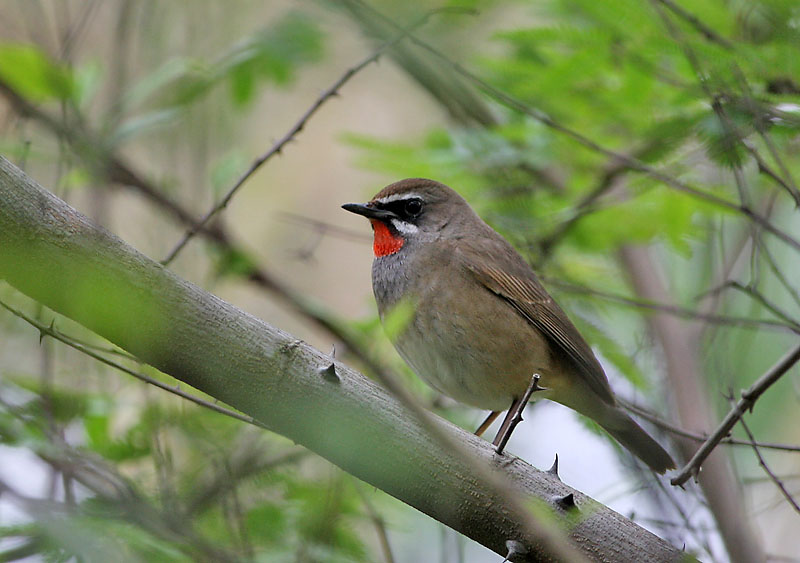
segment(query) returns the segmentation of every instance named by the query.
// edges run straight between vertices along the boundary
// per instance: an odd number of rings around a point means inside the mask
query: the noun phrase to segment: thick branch
[[[531,561],[543,558],[540,539],[526,535],[498,493],[476,477],[475,465],[498,472],[518,495],[549,505],[579,550],[590,559],[612,561],[674,561],[684,554],[627,519],[563,484],[557,477],[535,469],[510,455],[495,456],[490,445],[438,418],[433,420],[439,431],[469,450],[471,465],[443,450],[416,419],[409,416],[396,399],[377,385],[346,366],[335,364],[336,377],[327,377],[330,358],[180,278],[100,228],[35,183],[6,160],[0,158],[0,234],[0,277],[54,310],[76,320],[146,362],[258,419],[266,427],[303,445],[357,477],[389,493],[500,554],[507,554],[507,540],[522,542]],[[571,494],[582,518],[570,518],[556,501]]]

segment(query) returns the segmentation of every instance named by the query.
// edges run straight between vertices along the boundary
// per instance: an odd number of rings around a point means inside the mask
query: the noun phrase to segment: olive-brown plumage
[[[374,293],[382,321],[401,302],[414,309],[409,325],[393,337],[393,343],[402,357],[419,376],[437,390],[461,402],[493,411],[504,411],[524,394],[534,373],[540,374],[540,385],[548,390],[536,394],[563,404],[595,420],[617,440],[656,471],[662,472],[675,466],[668,453],[618,406],[604,372],[591,349],[561,308],[550,297],[526,262],[503,237],[482,221],[462,197],[443,184],[427,179],[407,179],[387,186],[365,204],[345,204],[344,209],[370,218],[375,235],[372,275]]]

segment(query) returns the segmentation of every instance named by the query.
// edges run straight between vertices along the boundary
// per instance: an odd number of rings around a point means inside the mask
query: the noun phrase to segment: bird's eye
[[[423,204],[421,200],[416,198],[407,200],[404,206],[404,210],[406,214],[413,217],[419,215],[422,210]]]

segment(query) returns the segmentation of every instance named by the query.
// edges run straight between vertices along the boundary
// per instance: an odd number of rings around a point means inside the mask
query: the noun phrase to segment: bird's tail
[[[643,461],[652,469],[658,473],[662,474],[667,470],[676,468],[675,462],[667,451],[649,435],[626,413],[616,406],[608,405],[603,411],[602,415],[594,418],[603,428],[623,446]]]

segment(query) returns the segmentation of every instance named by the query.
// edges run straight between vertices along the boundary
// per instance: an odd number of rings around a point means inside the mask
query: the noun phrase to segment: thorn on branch
[[[53,318],[50,323],[48,327],[46,328],[39,326],[39,345],[41,346],[45,336],[51,336],[55,335],[56,329],[55,331],[54,325],[55,319]]]
[[[318,368],[318,373],[323,376],[327,380],[335,382],[341,381],[335,368],[335,365],[332,361],[329,365]]]
[[[556,496],[553,500],[556,505],[562,509],[566,511],[579,510],[579,509],[575,501],[574,495],[573,493],[569,493],[563,496],[557,497]]]
[[[560,477],[558,473],[559,464],[559,460],[558,455],[556,452],[554,461],[552,465],[546,472],[552,476],[560,480]]]
[[[528,554],[528,550],[525,545],[521,542],[517,540],[507,540],[505,544],[507,549],[507,553],[502,563],[513,561],[518,557],[522,558],[524,556]]]
[[[340,380],[338,373],[336,371],[335,364],[333,360],[335,359],[335,345],[333,345],[331,351],[329,355],[332,360],[329,365],[318,368],[318,372],[323,378],[333,382],[339,382]]]

